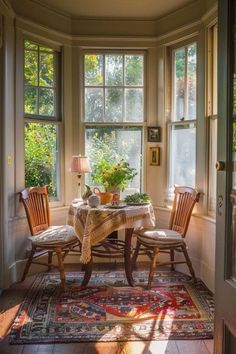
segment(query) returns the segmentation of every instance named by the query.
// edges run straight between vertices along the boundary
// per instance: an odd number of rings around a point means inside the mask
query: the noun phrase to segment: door
[[[216,288],[215,295],[216,305],[215,328],[215,354],[236,354],[236,0],[219,0],[219,25],[218,86],[218,131],[217,198],[216,233]]]

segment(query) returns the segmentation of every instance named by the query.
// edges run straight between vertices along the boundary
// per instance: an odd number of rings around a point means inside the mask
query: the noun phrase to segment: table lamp
[[[81,200],[82,200],[81,193],[81,180],[82,174],[86,173],[91,172],[91,170],[89,162],[88,157],[79,155],[80,156],[72,156],[72,158],[70,170],[72,172],[76,172],[78,177],[78,199]]]

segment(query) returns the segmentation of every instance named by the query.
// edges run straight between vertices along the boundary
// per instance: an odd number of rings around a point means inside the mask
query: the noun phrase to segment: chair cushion
[[[37,235],[29,237],[29,238],[32,242],[34,245],[43,246],[55,246],[57,245],[69,243],[78,240],[78,238],[75,233],[75,231],[73,227],[68,225],[62,225],[60,226],[52,226],[48,228],[48,229]]]
[[[154,229],[152,230],[144,229],[137,232],[136,232],[138,237],[137,238],[142,244],[142,240],[145,244],[147,244],[151,246],[156,246],[159,244],[163,245],[164,244],[180,243],[184,242],[184,241],[181,235],[177,232],[173,230],[163,229]]]

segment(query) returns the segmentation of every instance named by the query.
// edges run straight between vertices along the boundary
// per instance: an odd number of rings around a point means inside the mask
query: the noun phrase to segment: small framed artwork
[[[148,142],[161,142],[161,128],[159,127],[148,127]]]
[[[160,147],[150,147],[149,152],[150,156],[149,154],[149,164],[153,166],[160,166]]]

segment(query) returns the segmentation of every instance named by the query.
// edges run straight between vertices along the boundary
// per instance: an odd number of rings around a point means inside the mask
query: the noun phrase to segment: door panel
[[[235,16],[235,0],[219,0],[219,20],[218,83],[218,151],[217,153],[219,161],[225,164],[225,168],[219,169],[217,173],[217,194],[216,237],[216,288],[215,295],[216,305],[215,328],[215,354],[235,354],[236,330],[236,263],[235,259],[236,243],[236,70],[235,59],[236,55],[235,30],[236,23]]]

